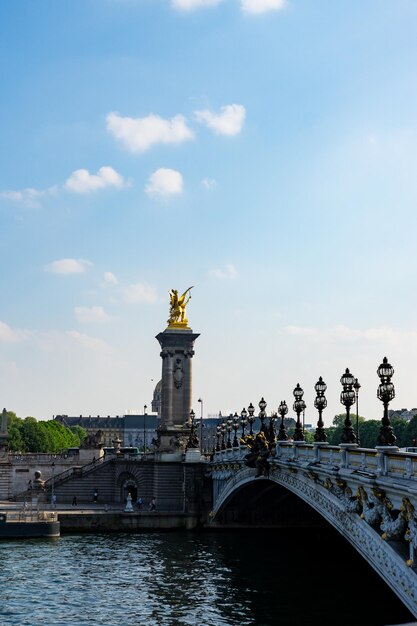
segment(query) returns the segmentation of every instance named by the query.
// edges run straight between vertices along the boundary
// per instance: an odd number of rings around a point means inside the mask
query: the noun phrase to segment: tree
[[[25,452],[54,453],[61,452],[69,447],[79,447],[86,436],[86,430],[78,426],[71,429],[56,420],[37,420],[33,417],[19,418],[12,412],[8,412],[8,446],[11,451],[18,452]]]

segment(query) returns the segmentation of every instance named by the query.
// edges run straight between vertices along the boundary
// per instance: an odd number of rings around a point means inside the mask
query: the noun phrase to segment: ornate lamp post
[[[221,450],[225,450],[226,448],[225,436],[226,432],[226,424],[224,420],[222,420],[222,422],[220,426],[221,432],[221,436],[222,440],[221,445]]]
[[[237,431],[239,427],[239,417],[237,413],[236,411],[233,417],[233,427],[234,431],[233,444],[233,448],[238,448],[239,444],[238,445]]]
[[[343,444],[356,444],[356,437],[353,430],[350,415],[350,407],[355,403],[355,392],[353,388],[353,385],[355,381],[355,377],[350,372],[348,368],[346,368],[345,372],[341,377],[340,381],[342,385],[343,389],[340,396],[340,402],[345,406],[346,412],[346,416],[342,433],[341,442]]]
[[[360,445],[359,432],[359,423],[358,416],[359,418],[358,409],[358,396],[361,386],[357,378],[355,378],[355,383],[354,381],[353,387],[355,391],[356,407],[356,436],[357,444]]]
[[[383,362],[378,366],[377,373],[381,381],[378,387],[377,396],[383,403],[384,409],[384,414],[381,422],[381,426],[377,442],[378,446],[396,446],[396,437],[391,426],[388,413],[388,404],[395,396],[395,391],[393,383],[391,381],[394,371],[393,367],[388,362],[387,357],[384,357]]]
[[[303,399],[304,392],[298,382],[293,392],[295,399],[293,406],[293,408],[297,415],[297,419],[296,424],[294,435],[294,441],[305,441],[304,436],[303,429],[301,424],[300,417],[301,413],[306,409],[306,405]]]
[[[269,429],[268,438],[270,445],[275,444],[276,439],[275,422],[275,421],[277,417],[277,413],[272,411],[269,420]]]
[[[247,425],[248,419],[247,421],[247,416],[248,414],[246,409],[244,407],[241,412],[241,419],[240,419],[242,430],[242,438],[246,437],[245,436],[245,429]]]
[[[145,403],[144,407],[143,426],[143,451],[145,454],[146,450],[146,418],[147,412],[146,414],[147,406]]]
[[[253,424],[255,420],[254,413],[255,409],[251,402],[248,408],[249,415],[248,419],[250,426],[250,430],[249,435],[252,436],[253,436]]]
[[[284,420],[285,416],[288,412],[288,407],[285,401],[281,401],[279,406],[278,408],[278,412],[281,418],[281,421],[278,434],[278,440],[281,441],[286,441],[288,438],[284,424]]]
[[[265,409],[267,405],[267,404],[263,397],[262,397],[259,403],[258,404],[260,410],[259,414],[260,422],[261,422],[260,431],[264,433],[267,439],[268,439],[268,430],[265,424],[264,423],[265,418],[267,417]]]
[[[203,434],[203,400],[200,396],[200,398],[198,398],[198,402],[201,403],[200,423],[200,429],[199,427],[200,433],[200,449],[201,453],[203,450],[202,446]]]
[[[320,375],[319,379],[315,385],[316,397],[314,403],[315,408],[319,411],[319,418],[316,429],[314,437],[315,442],[327,442],[327,437],[324,428],[324,424],[322,418],[322,413],[327,405],[327,401],[324,394],[327,388],[326,384]]]
[[[228,449],[232,448],[231,438],[231,434],[233,421],[233,416],[234,415],[230,414],[226,421],[227,439],[226,448]]]
[[[221,450],[220,443],[221,431],[221,427],[219,423],[216,427],[216,436],[217,440],[216,443],[216,449],[215,447],[216,452],[220,451]]]
[[[190,419],[188,423],[190,430],[190,432],[188,440],[186,447],[187,449],[192,448],[198,448],[199,446],[199,442],[198,438],[196,434],[195,417],[195,413],[192,409],[190,412]]]

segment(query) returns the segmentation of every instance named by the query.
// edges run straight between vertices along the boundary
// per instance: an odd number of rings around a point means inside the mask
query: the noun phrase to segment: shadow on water
[[[375,572],[335,530],[328,528],[282,530],[220,530],[197,533],[184,531],[134,534],[67,535],[54,542],[11,542],[0,544],[0,625],[5,626],[201,626],[301,626],[313,623],[332,626],[384,626],[414,622],[414,618]]]

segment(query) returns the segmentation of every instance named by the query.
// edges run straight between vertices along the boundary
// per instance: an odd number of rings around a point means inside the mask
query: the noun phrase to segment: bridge
[[[277,442],[274,454],[268,460],[269,468],[254,468],[247,465],[248,448],[243,445],[218,451],[214,454],[209,471],[212,480],[213,504],[209,517],[209,526],[273,525],[271,526],[328,523],[344,536],[397,595],[416,618],[417,616],[417,454],[400,451],[396,448],[385,447],[366,449],[353,445],[332,446],[327,444],[283,441]]]

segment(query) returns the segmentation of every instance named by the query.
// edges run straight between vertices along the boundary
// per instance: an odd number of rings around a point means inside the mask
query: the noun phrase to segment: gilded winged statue
[[[189,287],[180,297],[178,294],[178,290],[172,288],[169,293],[170,295],[170,316],[168,320],[168,325],[187,325],[188,321],[186,317],[186,306],[192,297],[190,292],[193,287]],[[186,299],[187,293],[188,297]]]

